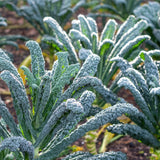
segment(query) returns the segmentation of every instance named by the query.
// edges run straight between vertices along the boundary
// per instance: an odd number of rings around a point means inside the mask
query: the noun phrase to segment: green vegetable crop
[[[85,89],[88,85],[100,91],[100,93],[106,93],[102,96],[107,99],[110,95],[108,90],[102,85],[101,81],[94,77],[92,77],[96,72],[99,61],[99,56],[93,54],[88,57],[80,69],[79,63],[69,65],[67,57],[68,56],[67,52],[61,52],[57,53],[58,59],[54,64],[52,70],[45,70],[45,63],[43,58],[41,49],[36,41],[28,41],[26,45],[30,51],[32,60],[31,67],[32,72],[25,66],[22,67],[25,73],[30,92],[31,100],[31,104],[28,98],[26,91],[21,78],[18,73],[17,70],[11,62],[8,56],[0,49],[0,69],[1,73],[0,75],[1,79],[5,81],[10,89],[13,100],[14,108],[17,114],[18,124],[15,123],[4,102],[0,99],[0,116],[2,117],[0,120],[0,134],[1,138],[0,151],[0,160],[9,157],[13,159],[47,160],[56,159],[60,154],[64,150],[75,141],[81,137],[87,132],[98,128],[105,123],[110,122],[110,114],[106,115],[105,110],[99,111],[99,107],[91,106],[95,98],[95,94]],[[118,159],[122,160],[126,159],[125,153],[117,152],[113,152],[96,155],[94,156],[85,152],[79,152],[64,158],[67,159],[82,159]],[[77,124],[85,118],[91,115],[96,115],[96,116],[92,118],[84,124],[80,125],[76,128]],[[116,120],[114,116],[112,120]],[[9,131],[7,128],[8,125]]]

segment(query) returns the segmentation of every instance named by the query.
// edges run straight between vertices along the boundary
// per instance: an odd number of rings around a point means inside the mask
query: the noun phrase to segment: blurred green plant
[[[150,158],[149,156],[150,160],[159,160],[160,158],[160,149],[158,150],[159,149],[155,149],[151,147],[150,150],[151,155]]]
[[[134,9],[141,5],[144,1],[145,0],[102,0],[98,1],[96,0],[94,1],[99,3],[94,3],[97,5],[90,11],[95,13],[89,13],[89,16],[94,17],[103,17],[104,19],[104,21],[107,17],[116,19],[122,21],[120,22],[124,22],[127,19],[129,15],[133,14]],[[94,2],[90,2],[91,4]]]
[[[17,39],[22,40],[28,40],[28,38],[20,35],[6,35],[2,36],[1,34],[0,39],[0,47],[2,47],[4,45],[11,45],[17,48],[18,48],[18,46],[16,42],[15,42]],[[6,18],[2,17],[0,17],[0,27],[6,26],[5,27],[7,26]]]
[[[11,10],[15,11],[18,15],[24,17],[40,34],[41,35],[47,34],[51,35],[55,35],[54,34],[45,24],[44,26],[43,19],[44,17],[49,16],[55,18],[59,23],[62,26],[66,25],[66,23],[67,23],[78,8],[85,3],[85,0],[83,0],[79,2],[73,7],[72,8],[71,0],[27,0],[27,5],[26,5],[19,7],[18,7],[14,4],[10,2],[7,2],[6,7]]]
[[[1,48],[6,45],[8,45],[16,47],[17,50],[19,48],[17,43],[14,41],[19,40],[23,40],[24,41],[28,40],[28,38],[20,35],[0,35],[0,46]],[[7,25],[6,18],[2,17],[0,17],[0,27],[6,27]],[[13,55],[11,53],[6,50],[5,52],[11,57]]]
[[[0,17],[0,27],[3,26],[7,26],[6,19],[4,17]]]
[[[18,0],[0,0],[0,7],[3,7],[7,4],[5,3],[11,2],[15,4],[16,6],[18,2]]]
[[[157,2],[149,2],[149,3],[142,6],[140,6],[134,10],[134,13],[138,18],[146,20],[148,22],[149,26],[146,30],[146,33],[151,36],[151,40],[146,41],[149,46],[156,49],[160,49],[160,4]]]

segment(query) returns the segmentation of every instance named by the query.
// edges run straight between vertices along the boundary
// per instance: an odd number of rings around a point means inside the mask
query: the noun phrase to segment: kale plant
[[[27,4],[19,7],[17,6],[13,3],[7,0],[5,7],[16,12],[19,16],[21,16],[25,19],[38,31],[41,36],[40,35],[38,40],[42,43],[41,44],[41,48],[42,46],[43,50],[49,58],[50,60],[50,66],[52,66],[53,62],[56,58],[53,58],[55,53],[58,51],[60,51],[53,45],[49,45],[49,46],[43,43],[41,41],[42,36],[45,34],[51,35],[54,37],[55,37],[55,33],[43,22],[43,18],[47,16],[50,16],[54,18],[64,27],[78,8],[82,6],[85,2],[85,0],[83,0],[79,1],[76,5],[72,6],[71,0],[25,0]],[[30,57],[27,57],[26,60],[28,60],[28,65],[30,62]]]
[[[145,35],[140,35],[143,30],[147,28],[147,23],[143,20],[137,21],[135,17],[131,16],[123,23],[119,29],[117,29],[117,24],[115,20],[109,20],[106,24],[99,38],[97,25],[94,19],[87,17],[87,18],[82,15],[78,15],[78,20],[72,20],[72,28],[69,32],[68,36],[65,31],[61,28],[57,21],[52,18],[47,17],[43,20],[53,29],[56,34],[57,39],[51,36],[46,36],[42,39],[50,43],[54,43],[60,50],[70,52],[69,57],[70,63],[74,63],[80,59],[82,64],[90,54],[91,55],[95,54],[100,56],[100,62],[95,76],[102,80],[103,84],[108,87],[110,82],[113,78],[118,69],[115,64],[110,62],[110,59],[116,56],[124,57],[124,58],[129,60],[133,59],[137,56],[139,49],[140,45],[146,40],[150,38],[149,36]],[[112,86],[110,86],[111,91],[116,92],[117,88],[116,82],[120,78],[120,74],[115,81]],[[101,96],[97,96],[97,102],[98,106],[102,107],[106,102],[102,101],[104,99],[99,97]],[[77,51],[79,55],[75,57]]]
[[[107,128],[110,132],[120,134],[124,134],[122,135],[128,134],[134,138],[142,141],[144,144],[149,145],[155,148],[160,148],[160,77],[158,69],[156,63],[152,60],[151,56],[156,56],[160,57],[160,51],[158,50],[154,50],[149,52],[141,51],[140,53],[140,57],[137,57],[134,61],[129,63],[129,62],[120,57],[116,57],[112,59],[112,60],[116,62],[120,69],[123,74],[123,76],[118,82],[119,87],[124,87],[130,90],[142,112],[143,116],[144,117],[138,118],[137,117],[137,121],[141,121],[143,122],[136,125],[134,124],[117,124],[110,126]],[[135,69],[134,68],[135,65],[142,64],[144,61],[144,70],[145,71],[141,72]],[[148,120],[148,125],[144,125],[144,121]],[[135,113],[134,112],[130,114],[131,118]]]
[[[160,49],[160,4],[157,2],[149,2],[149,3],[139,7],[134,10],[134,14],[141,19],[145,19],[148,22],[149,26],[146,31],[148,35],[150,35],[152,37],[150,41],[147,41],[147,45],[148,44],[152,47],[156,49]]]
[[[11,2],[15,4],[16,6],[18,2],[18,0],[0,0],[0,7],[3,7],[7,4],[5,3]]]
[[[91,106],[95,98],[95,94],[87,89],[89,85],[101,93],[108,102],[108,100],[116,101],[117,98],[111,96],[107,88],[105,88],[100,80],[95,77],[91,77],[95,74],[100,59],[98,55],[93,54],[89,56],[80,68],[79,63],[69,65],[67,57],[69,53],[65,52],[57,52],[58,60],[54,62],[52,70],[45,70],[45,63],[40,46],[34,41],[28,41],[26,45],[30,51],[32,60],[31,67],[32,72],[25,66],[22,67],[25,73],[30,92],[30,97],[31,101],[29,101],[26,91],[21,78],[19,74],[7,55],[0,49],[0,78],[5,81],[9,88],[13,99],[13,105],[17,116],[18,124],[15,123],[4,102],[0,99],[0,134],[1,138],[0,151],[0,159],[8,158],[13,159],[47,160],[56,159],[65,148],[81,137],[87,132],[98,128],[106,123],[113,121],[116,121],[116,118],[122,115],[124,111],[120,111],[117,115],[117,111],[113,109],[105,110],[101,110],[97,107]],[[95,155],[85,152],[78,152],[68,156],[63,159],[116,159],[122,160],[126,159],[125,153],[117,152],[112,152]],[[78,123],[87,117],[97,115],[88,121],[76,127]],[[119,111],[121,108],[121,104],[115,106]],[[131,108],[127,104],[123,104],[127,108]],[[113,112],[113,116],[109,113]]]
[[[83,0],[79,2],[73,7],[71,5],[71,0],[27,0],[27,5],[23,6],[22,6],[19,8],[14,4],[10,2],[8,3],[7,3],[6,7],[14,11],[20,16],[24,17],[41,35],[47,34],[51,34],[51,32],[47,26],[43,24],[43,18],[47,16],[50,16],[54,18],[59,22],[61,26],[63,26],[68,22],[72,15],[79,7],[85,3],[85,1]]]
[[[128,18],[129,15],[133,14],[134,9],[141,5],[144,0],[100,0],[102,1],[98,1],[98,6],[96,2],[95,4],[97,5],[91,11],[95,13],[89,13],[89,16],[94,17],[95,17],[99,16],[104,18],[104,20],[108,17],[113,18],[119,20],[123,22],[124,21]],[[91,4],[94,2],[90,2]],[[94,0],[96,1],[98,0]]]
[[[121,73],[117,76],[114,82],[110,86],[110,82],[114,79],[115,74],[117,74],[118,68],[115,64],[110,62],[110,59],[116,56],[124,57],[126,59],[133,59],[137,56],[141,43],[150,37],[146,35],[140,35],[147,26],[146,20],[137,21],[135,17],[131,16],[123,23],[119,29],[117,29],[117,23],[113,20],[109,20],[106,24],[99,38],[97,25],[95,20],[89,17],[87,18],[82,15],[78,15],[78,20],[72,20],[72,28],[67,36],[65,31],[61,28],[57,21],[50,17],[46,17],[44,20],[54,31],[56,33],[57,39],[51,36],[47,36],[43,37],[43,40],[55,45],[63,51],[69,51],[69,57],[70,63],[74,63],[79,60],[81,64],[85,63],[88,57],[92,55],[99,55],[100,59],[95,77],[101,79],[104,85],[109,88],[110,94],[111,97],[115,97],[115,101],[106,101],[103,96],[105,94],[100,94],[94,89],[96,95],[96,99],[94,102],[97,106],[101,108],[107,103],[109,103],[113,105],[119,102],[119,98],[112,93],[118,92],[117,81],[121,77]],[[96,135],[96,134],[91,131],[89,134],[88,132],[86,138],[88,149],[92,148],[91,153],[96,153],[97,151],[95,142],[100,132]],[[105,146],[107,141],[104,138],[102,145]],[[103,146],[102,150],[106,149]],[[76,53],[79,55],[75,57]],[[94,136],[91,135],[95,134]],[[106,130],[107,135],[108,134]]]

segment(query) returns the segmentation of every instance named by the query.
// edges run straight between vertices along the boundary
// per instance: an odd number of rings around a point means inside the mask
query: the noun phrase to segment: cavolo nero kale
[[[136,117],[137,121],[144,121],[142,122],[144,123],[136,123],[136,125],[128,124],[115,124],[107,128],[110,132],[120,134],[128,134],[134,138],[142,141],[144,144],[149,145],[155,148],[160,148],[160,138],[159,134],[160,126],[160,80],[159,71],[155,61],[153,61],[152,57],[157,56],[155,57],[160,57],[160,51],[158,50],[155,50],[151,51],[141,51],[138,57],[133,61],[129,62],[120,57],[116,57],[111,60],[115,61],[117,66],[120,68],[123,75],[118,82],[118,86],[121,87],[125,87],[125,88],[130,90],[142,112],[140,113],[144,116],[140,118]],[[134,69],[134,66],[143,65],[141,64],[145,65],[140,69],[142,70],[138,70]],[[147,126],[144,122],[147,120],[148,125]],[[133,113],[129,116],[134,117]]]
[[[138,20],[133,16],[129,16],[127,20],[118,28],[118,25],[116,21],[112,19],[108,20],[101,34],[98,33],[98,28],[95,20],[90,17],[86,17],[82,15],[79,15],[77,20],[72,20],[72,30],[71,28],[68,35],[61,27],[56,20],[50,17],[45,17],[44,22],[48,24],[55,33],[57,38],[56,39],[52,36],[47,36],[49,35],[43,37],[43,41],[47,42],[48,44],[52,44],[56,45],[59,50],[65,51],[69,51],[69,63],[77,63],[78,60],[83,64],[89,55],[93,55],[95,54],[100,57],[100,61],[98,65],[97,71],[95,75],[98,78],[102,80],[103,84],[111,90],[110,94],[118,92],[117,81],[121,77],[121,73],[117,75],[115,81],[114,78],[117,73],[118,68],[115,64],[110,62],[113,57],[118,56],[122,57],[128,60],[133,60],[141,49],[140,47],[142,43],[147,40],[151,38],[147,35],[141,35],[142,31],[146,29],[148,25],[145,20]],[[96,103],[99,107],[103,107],[106,102],[96,91]],[[112,80],[112,85],[110,85],[111,83]]]
[[[117,114],[117,111],[111,108],[108,110],[102,110],[100,111],[98,107],[91,106],[95,98],[95,94],[91,91],[87,90],[88,86],[95,87],[98,91],[101,87],[101,93],[105,93],[104,97],[107,99],[115,100],[114,97],[110,97],[108,89],[103,86],[102,82],[95,77],[91,77],[96,73],[98,63],[100,59],[99,56],[93,54],[88,57],[81,67],[80,67],[79,63],[69,65],[67,52],[61,52],[57,53],[58,59],[54,64],[52,70],[45,70],[45,63],[40,46],[34,41],[28,41],[26,45],[29,49],[32,57],[31,70],[23,65],[22,69],[24,70],[29,88],[31,100],[30,102],[27,95],[25,87],[20,76],[15,67],[3,50],[0,50],[0,78],[5,81],[9,88],[13,99],[13,105],[17,115],[18,124],[15,123],[4,102],[0,99],[0,134],[1,138],[0,151],[0,158],[3,159],[9,157],[13,159],[27,159],[44,160],[56,159],[60,154],[64,150],[75,141],[87,132],[98,128],[104,124],[110,122],[110,120],[115,121],[117,117],[123,114],[124,110]],[[86,152],[77,152],[77,153],[69,155],[64,159],[75,159],[79,158],[88,159],[126,159],[126,155],[120,152],[115,152],[105,153],[97,155],[93,155]],[[78,123],[91,115],[97,115],[83,124],[76,127]],[[109,113],[114,112],[114,117]],[[126,106],[128,108],[127,104],[123,104]],[[122,108],[117,106],[118,109]]]

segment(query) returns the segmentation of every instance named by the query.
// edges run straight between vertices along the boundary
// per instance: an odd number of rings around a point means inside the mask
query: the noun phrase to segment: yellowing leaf
[[[75,152],[80,151],[84,151],[84,148],[80,146],[74,145],[72,147],[72,151]]]
[[[23,81],[24,86],[26,82],[24,72],[21,68],[21,66],[24,66],[29,67],[31,63],[31,56],[29,55],[30,56],[26,57],[20,65],[18,69],[18,71]]]

